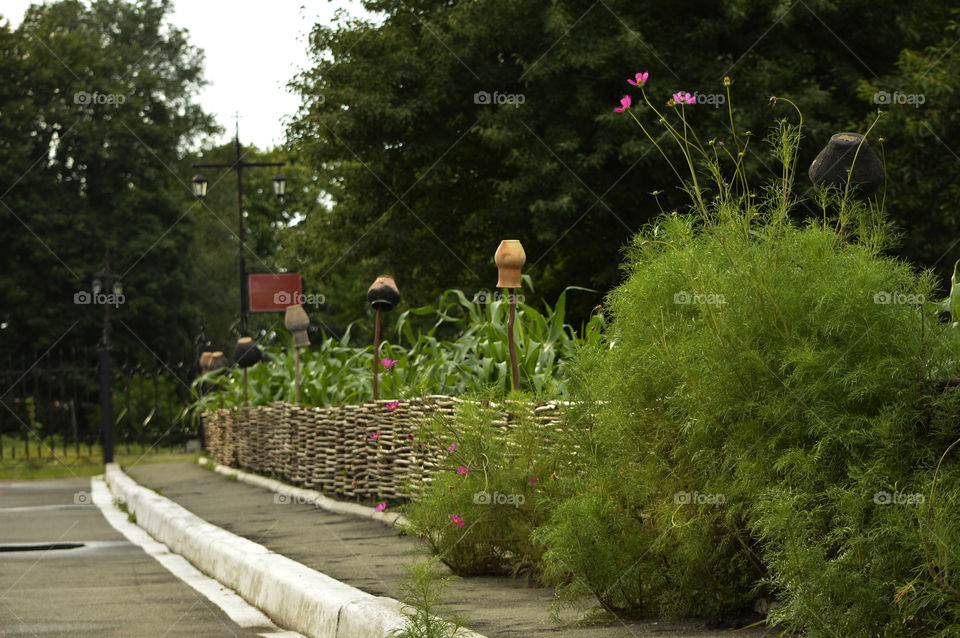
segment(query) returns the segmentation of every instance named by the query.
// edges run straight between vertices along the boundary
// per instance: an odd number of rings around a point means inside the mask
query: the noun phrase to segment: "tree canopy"
[[[187,42],[186,33],[166,22],[172,6],[170,0],[96,0],[89,5],[73,0],[31,6],[19,27],[0,26],[0,198],[0,216],[5,242],[0,270],[0,342],[7,353],[42,351],[53,345],[93,346],[99,339],[100,308],[75,303],[75,294],[90,292],[92,275],[101,268],[108,253],[110,269],[124,277],[123,314],[114,324],[113,338],[119,345],[145,343],[152,351],[182,350],[192,330],[187,292],[191,285],[191,261],[188,249],[193,220],[177,203],[171,193],[190,186],[170,166],[197,135],[214,131],[214,123],[193,100],[202,79],[202,54]]]
[[[303,106],[290,131],[292,140],[315,167],[334,204],[330,214],[304,225],[306,257],[329,273],[347,263],[360,279],[391,271],[408,297],[425,303],[436,290],[456,285],[473,292],[496,284],[492,255],[501,238],[522,239],[528,256],[526,270],[547,299],[573,283],[606,292],[618,279],[619,250],[633,233],[661,211],[651,191],[664,191],[659,200],[666,210],[682,205],[685,195],[667,165],[629,118],[612,112],[634,72],[649,71],[648,92],[663,103],[678,89],[695,93],[703,102],[687,110],[700,131],[714,131],[717,140],[731,139],[726,108],[713,108],[723,93],[722,77],[731,75],[737,125],[754,133],[747,160],[756,175],[768,175],[760,140],[779,113],[769,107],[769,95],[786,95],[803,107],[807,136],[799,164],[806,167],[830,137],[877,107],[856,92],[859,84],[894,71],[900,50],[932,43],[950,12],[939,3],[882,1],[784,3],[772,0],[666,4],[644,0],[557,0],[547,3],[500,0],[444,3],[379,0],[364,2],[366,9],[383,14],[380,22],[345,19],[332,26],[316,25],[310,43],[314,64],[291,84],[303,95]],[[596,299],[580,300],[580,318]]]

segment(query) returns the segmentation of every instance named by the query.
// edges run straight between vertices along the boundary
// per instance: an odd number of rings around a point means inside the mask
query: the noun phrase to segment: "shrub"
[[[580,461],[581,476],[572,478],[553,502],[550,520],[535,536],[548,547],[544,557],[547,579],[569,595],[594,594],[607,609],[623,614],[693,615],[739,613],[761,592],[774,593],[782,603],[771,618],[813,636],[926,636],[957,623],[955,590],[947,569],[957,569],[955,554],[946,543],[957,531],[956,462],[946,462],[942,495],[922,508],[902,504],[904,495],[929,494],[936,463],[955,435],[957,392],[937,392],[928,370],[956,370],[948,328],[938,323],[931,276],[881,254],[890,237],[871,206],[840,200],[841,216],[804,223],[791,221],[774,197],[756,209],[745,199],[720,203],[699,218],[668,214],[636,237],[628,253],[626,281],[608,296],[605,306],[610,321],[603,343],[581,354],[579,398],[588,405],[576,422],[591,451]]]
[[[657,145],[671,167],[687,165],[692,214],[666,214],[635,237],[627,253],[625,280],[604,301],[609,322],[602,343],[583,349],[576,363],[577,397],[583,404],[572,420],[585,453],[567,459],[577,467],[547,502],[551,517],[533,536],[544,545],[544,577],[567,597],[595,596],[606,609],[622,615],[691,615],[740,614],[759,594],[776,596],[780,604],[768,619],[809,635],[849,637],[955,635],[959,627],[957,553],[949,544],[960,530],[959,465],[949,450],[960,410],[955,384],[938,382],[938,377],[956,375],[956,331],[939,323],[932,275],[883,255],[894,239],[877,201],[855,201],[852,188],[824,189],[815,196],[822,216],[804,221],[790,218],[797,205],[791,188],[802,127],[781,120],[769,137],[782,174],[762,192],[753,192],[741,170],[745,135],[732,131],[734,149],[712,142],[703,147],[678,106],[662,116],[643,94],[645,103],[680,148],[685,162],[676,163]],[[719,160],[726,153],[733,161],[733,178]],[[705,176],[716,183],[711,197],[703,186]]]
[[[514,394],[510,400],[497,405],[488,400],[464,402],[453,417],[436,416],[422,424],[416,437],[421,444],[439,450],[442,457],[440,470],[405,511],[410,533],[422,537],[440,560],[459,575],[496,574],[525,572],[532,578],[536,577],[542,548],[531,540],[532,529],[545,520],[540,498],[549,487],[558,468],[551,449],[556,433],[533,417],[530,397]]]

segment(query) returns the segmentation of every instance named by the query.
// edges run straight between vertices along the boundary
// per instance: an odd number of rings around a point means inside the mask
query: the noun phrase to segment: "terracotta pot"
[[[243,337],[238,340],[234,353],[234,360],[240,367],[245,368],[253,366],[262,359],[262,354],[256,343],[250,337]]]
[[[200,366],[202,373],[206,373],[212,370],[211,361],[213,354],[214,353],[207,351],[201,353],[199,361]]]
[[[286,307],[285,320],[285,328],[293,334],[295,347],[302,347],[310,345],[307,330],[310,324],[309,317],[300,304]]]
[[[519,240],[502,240],[495,254],[494,259],[498,269],[499,278],[497,286],[501,288],[521,288],[521,270],[526,260],[525,252]]]
[[[400,300],[400,295],[393,277],[386,275],[380,275],[373,283],[367,291],[367,300],[375,309],[379,309],[387,311],[392,310]]]
[[[215,370],[223,368],[229,366],[229,361],[222,351],[214,351],[211,356],[210,363],[210,371]]]
[[[881,160],[865,140],[862,144],[863,136],[857,133],[843,132],[832,136],[827,146],[820,152],[811,165],[808,174],[817,190],[822,186],[831,185],[844,189],[848,178],[847,170],[852,166],[856,155],[856,163],[850,176],[851,187],[857,186],[860,195],[869,196],[876,192],[884,182],[884,172]]]

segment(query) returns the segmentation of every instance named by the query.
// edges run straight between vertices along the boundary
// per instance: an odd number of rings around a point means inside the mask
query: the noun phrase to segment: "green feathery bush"
[[[893,238],[875,202],[856,201],[848,191],[827,189],[817,197],[824,216],[805,221],[791,219],[793,156],[800,129],[782,122],[771,136],[784,175],[759,197],[720,180],[717,198],[694,197],[694,215],[667,214],[635,237],[626,257],[626,279],[605,301],[608,324],[602,342],[582,350],[578,360],[576,425],[584,453],[568,460],[578,467],[549,502],[550,518],[533,536],[545,546],[544,577],[568,597],[595,596],[604,608],[621,615],[740,615],[762,594],[780,603],[768,619],[813,637],[944,636],[960,631],[959,552],[950,544],[960,530],[960,470],[956,449],[943,456],[957,436],[958,393],[948,379],[956,370],[955,330],[940,322],[932,275],[883,255]]]

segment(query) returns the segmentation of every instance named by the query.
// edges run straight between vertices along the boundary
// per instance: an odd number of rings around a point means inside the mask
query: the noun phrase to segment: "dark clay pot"
[[[399,303],[400,299],[399,291],[393,278],[387,275],[382,275],[376,279],[367,291],[367,301],[376,309],[381,309],[387,311],[391,310]]]
[[[850,187],[856,187],[861,196],[869,196],[876,192],[884,182],[884,172],[882,162],[865,140],[861,145],[863,136],[857,133],[843,132],[832,136],[827,146],[820,152],[811,165],[808,173],[811,180],[817,189],[825,185],[832,185],[841,189],[845,188],[848,176],[846,171],[852,166],[856,155],[856,163],[850,176]]]
[[[238,340],[234,353],[234,360],[240,367],[245,368],[250,367],[262,360],[262,354],[256,343],[250,337],[243,337]]]

